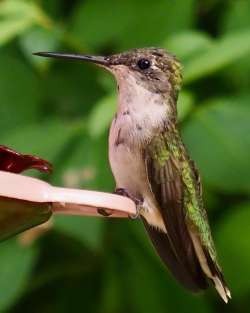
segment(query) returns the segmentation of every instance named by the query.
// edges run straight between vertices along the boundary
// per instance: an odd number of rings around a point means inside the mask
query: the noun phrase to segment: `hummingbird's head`
[[[73,54],[48,52],[40,52],[34,54],[40,56],[61,58],[78,60],[82,60],[95,63],[109,70],[116,78],[119,85],[133,84],[137,84],[151,92],[165,95],[166,94],[176,97],[181,86],[182,79],[181,66],[176,58],[165,50],[158,48],[142,48],[140,49],[133,49],[123,53],[106,56],[97,56]]]
[[[158,48],[144,48],[140,49],[134,49],[120,54],[116,54],[108,57],[110,65],[109,63],[108,69],[116,76],[118,83],[124,80],[131,80],[132,77],[137,84],[154,93],[171,94],[176,96],[181,86],[182,79],[181,66],[175,57],[167,52],[166,50]]]

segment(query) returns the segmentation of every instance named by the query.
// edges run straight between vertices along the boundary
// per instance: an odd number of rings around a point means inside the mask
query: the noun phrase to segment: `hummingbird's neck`
[[[140,145],[151,140],[156,134],[164,128],[164,125],[171,123],[176,120],[176,116],[175,103],[173,103],[170,96],[150,91],[141,84],[137,82],[133,76],[128,76],[118,80],[118,106],[116,118],[116,123],[117,131],[121,130],[121,131],[126,138],[133,143]]]

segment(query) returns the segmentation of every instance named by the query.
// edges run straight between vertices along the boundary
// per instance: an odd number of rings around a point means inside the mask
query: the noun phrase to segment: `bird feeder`
[[[0,146],[0,241],[8,238],[23,231],[48,221],[53,214],[75,215],[84,216],[115,217],[126,218],[137,213],[134,202],[126,197],[109,193],[85,190],[56,187],[42,180],[20,174],[22,172],[28,169],[34,169],[48,173],[52,171],[52,165],[46,161],[34,156],[21,154],[4,146]]]

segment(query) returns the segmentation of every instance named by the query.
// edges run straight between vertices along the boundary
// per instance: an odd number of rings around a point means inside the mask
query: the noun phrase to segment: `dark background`
[[[184,82],[178,105],[181,130],[185,141],[202,174],[205,201],[220,260],[233,297],[229,305],[225,305],[212,287],[203,294],[195,296],[184,290],[173,280],[157,258],[139,221],[112,220],[72,217],[58,217],[53,219],[53,228],[41,237],[24,244],[24,238],[19,236],[0,245],[0,312],[16,313],[98,312],[102,313],[145,312],[205,312],[248,312],[250,304],[250,138],[250,0],[203,0],[140,0],[36,1],[7,0],[0,2],[0,142],[24,153],[33,153],[53,162],[55,170],[52,176],[39,176],[54,184],[100,190],[113,191],[114,185],[107,159],[107,129],[115,109],[115,84],[110,75],[93,66],[74,62],[55,61],[31,56],[32,52],[42,50],[54,50],[104,54],[122,51],[132,47],[161,46],[176,54],[184,65]]]

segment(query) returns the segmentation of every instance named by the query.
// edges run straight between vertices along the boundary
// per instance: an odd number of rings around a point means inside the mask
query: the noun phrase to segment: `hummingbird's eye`
[[[148,59],[142,58],[143,59],[139,59],[137,63],[138,67],[142,70],[148,69],[151,65],[151,63]]]

